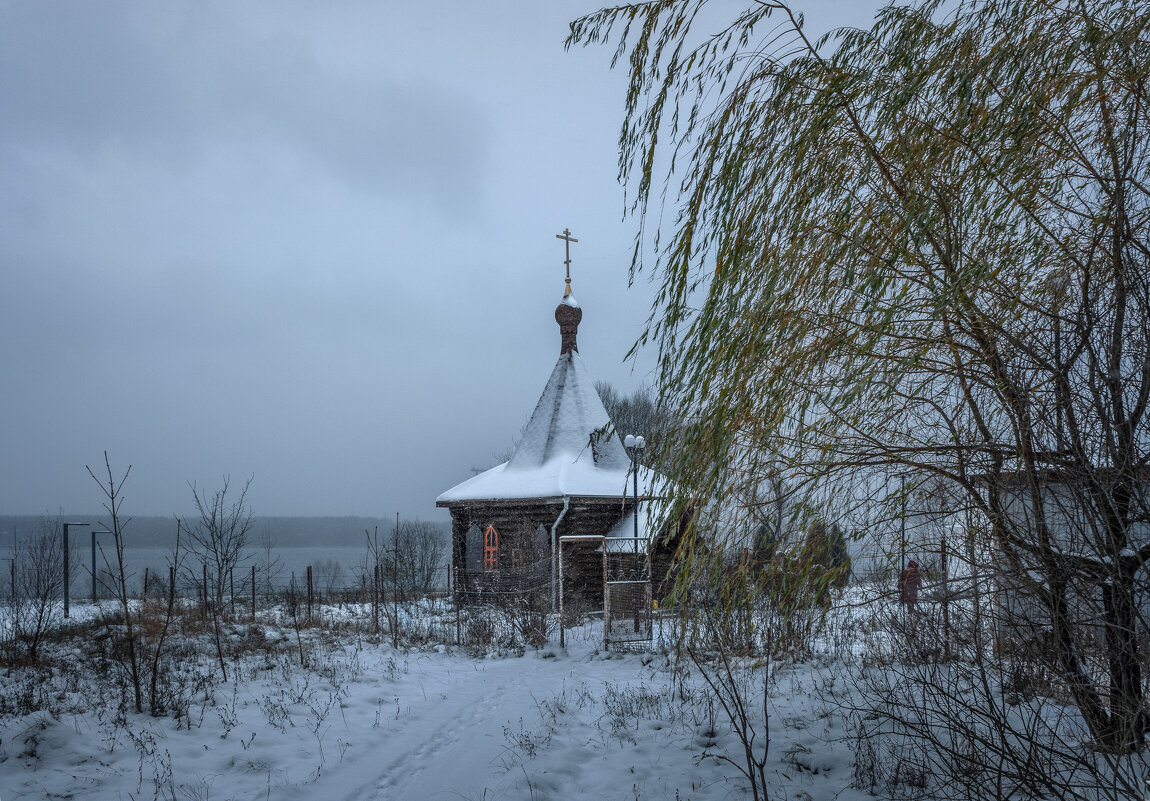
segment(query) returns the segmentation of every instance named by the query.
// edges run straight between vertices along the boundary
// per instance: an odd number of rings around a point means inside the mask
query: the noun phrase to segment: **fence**
[[[309,564],[300,576],[290,572],[281,577],[270,575],[253,563],[219,573],[203,562],[193,565],[185,563],[179,571],[170,566],[158,569],[146,567],[125,577],[125,590],[130,600],[160,597],[194,603],[206,611],[220,604],[231,615],[278,606],[294,594],[304,605],[407,602],[418,597],[440,598],[450,595],[453,582],[451,567],[446,565],[430,570],[418,583],[390,573],[384,565],[375,565],[371,571],[356,571],[350,583],[340,583],[341,573],[324,572]],[[62,600],[67,586],[69,605],[119,598],[119,581],[108,568],[99,569],[94,573],[85,565],[71,570],[70,581],[65,584],[58,575],[51,579],[51,594]],[[0,581],[0,602],[13,604],[22,600],[16,578],[16,560],[9,559]]]
[[[381,563],[355,572],[353,583],[337,583],[339,573],[306,566],[300,574],[288,573],[278,582],[257,563],[219,573],[203,562],[182,564],[182,569],[145,567],[141,574],[130,575],[125,582],[129,600],[169,602],[178,606],[181,614],[197,614],[205,620],[219,616],[237,621],[255,620],[260,613],[271,611],[297,621],[317,622],[321,616],[356,621],[398,640],[400,628],[423,628],[420,637],[459,644],[542,644],[555,632],[558,621],[552,617],[554,596],[551,588],[550,559],[494,572],[464,572],[457,578],[449,564],[432,570],[418,586]],[[88,614],[79,605],[119,599],[119,582],[107,568],[92,573],[85,564],[70,583],[71,614]],[[613,604],[619,623],[613,643],[651,639],[650,584],[645,583],[643,597]],[[572,585],[567,587],[564,625],[573,626],[588,613],[599,618],[604,600],[602,583],[598,584],[599,598],[584,597]],[[446,600],[453,600],[457,591],[466,603],[458,609]],[[62,598],[62,586],[52,592]],[[64,617],[71,616],[65,604]]]

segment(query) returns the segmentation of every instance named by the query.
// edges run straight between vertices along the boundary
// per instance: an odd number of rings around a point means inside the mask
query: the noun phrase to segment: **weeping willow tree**
[[[1140,748],[1147,727],[1142,611],[1147,605],[1150,349],[1150,140],[1147,136],[1150,6],[1136,1],[992,0],[885,7],[870,30],[842,30],[814,39],[789,4],[762,0],[725,22],[704,0],[658,0],[606,9],[574,21],[568,45],[610,42],[631,76],[621,137],[621,175],[638,228],[632,272],[652,271],[661,285],[642,341],[659,348],[662,402],[688,420],[668,456],[670,477],[683,491],[679,503],[707,504],[755,519],[764,513],[763,487],[782,480],[805,500],[863,528],[886,516],[903,498],[899,480],[945,487],[955,512],[973,512],[990,534],[998,563],[1041,609],[1050,660],[1098,749],[1118,755]],[[682,555],[703,576],[716,551],[688,538]]]

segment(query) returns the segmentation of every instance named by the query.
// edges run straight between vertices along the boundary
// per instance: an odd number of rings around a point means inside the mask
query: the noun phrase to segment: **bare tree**
[[[164,650],[175,614],[175,587],[174,582],[169,582],[166,608],[161,628],[155,642],[150,664],[151,668],[149,702],[150,713],[156,717],[168,710],[160,691],[161,664],[164,654]],[[181,546],[182,522],[177,518],[177,529],[175,542],[171,558],[172,576],[178,572],[182,557]]]
[[[199,520],[191,522],[187,528],[187,547],[193,557],[192,562],[206,565],[213,587],[205,590],[213,600],[213,606],[217,613],[221,611],[232,570],[240,565],[247,556],[248,535],[252,527],[252,514],[246,499],[253,477],[249,477],[234,499],[229,499],[230,477],[224,476],[221,488],[213,492],[200,489],[194,482],[190,483]],[[188,569],[196,568],[193,563]]]
[[[131,469],[130,464],[118,481],[114,476],[106,450],[105,454],[106,481],[96,475],[90,466],[86,466],[87,471],[99,486],[106,499],[103,506],[109,517],[107,526],[114,536],[114,550],[112,558],[104,554],[105,562],[113,576],[122,616],[122,636],[125,656],[121,661],[132,687],[135,711],[140,714],[143,710],[143,693],[141,672],[136,633],[133,623],[127,588],[128,580],[124,562],[124,528],[131,520],[122,515],[123,487]]]
[[[643,463],[650,465],[660,464],[665,457],[664,448],[669,442],[675,426],[675,417],[666,407],[661,405],[649,387],[641,386],[628,396],[621,393],[608,381],[596,381],[595,388],[614,426],[615,431],[621,438],[628,434],[640,435],[645,438],[647,446],[640,458]]]
[[[43,517],[30,537],[21,542],[14,552],[11,621],[11,633],[14,641],[23,644],[23,657],[29,661],[34,661],[44,637],[59,617],[58,601],[62,592],[64,573],[63,546],[60,521],[56,518]]]
[[[379,542],[378,525],[373,533],[365,529],[365,535],[367,547],[367,556],[364,561],[361,585],[370,586],[369,596],[371,600],[373,628],[378,634],[379,628],[379,611],[382,600],[382,581],[381,577],[383,561],[384,549]]]
[[[333,559],[317,560],[314,567],[316,582],[321,589],[324,597],[329,603],[343,578],[343,569],[341,564]]]
[[[443,526],[434,522],[418,520],[402,522],[392,538],[392,547],[379,553],[381,572],[387,577],[395,576],[394,581],[399,592],[406,595],[425,593],[435,588],[438,574],[444,565],[448,539]]]
[[[433,522],[415,519],[404,524],[400,541],[401,571],[406,577],[404,581],[407,589],[416,593],[426,593],[436,588],[439,571],[444,567],[448,538],[447,533],[442,525]]]

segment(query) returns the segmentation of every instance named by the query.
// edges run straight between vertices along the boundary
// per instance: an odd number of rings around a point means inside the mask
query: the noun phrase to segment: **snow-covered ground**
[[[228,661],[229,679],[190,693],[192,702],[180,718],[116,713],[112,691],[62,676],[33,678],[16,670],[0,680],[7,710],[21,693],[45,693],[50,712],[0,716],[0,799],[43,798],[110,799],[444,799],[719,799],[751,797],[746,783],[723,757],[742,763],[740,742],[698,675],[677,680],[668,655],[604,653],[599,623],[569,630],[566,650],[556,645],[475,657],[447,646],[399,650],[349,634],[315,631],[303,641],[309,667],[301,668],[295,634],[290,628],[259,627],[259,636],[274,646]],[[770,690],[771,738],[767,772],[777,798],[857,801],[870,795],[852,787],[852,756],[839,714],[819,697],[833,677],[822,663],[778,667]]]

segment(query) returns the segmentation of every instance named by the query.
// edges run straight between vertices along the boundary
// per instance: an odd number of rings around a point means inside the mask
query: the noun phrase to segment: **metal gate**
[[[650,562],[643,546],[633,538],[607,538],[604,543],[606,563],[604,594],[604,640],[607,648],[647,647],[652,641],[652,586],[650,578]]]
[[[652,586],[649,578],[645,580],[619,581],[607,581],[605,586],[604,637],[607,647],[649,645],[652,640]]]
[[[559,577],[560,645],[565,643],[563,622],[566,573],[563,553],[565,545],[581,543],[587,546],[598,546],[595,550],[602,561],[604,646],[607,650],[613,647],[625,649],[650,647],[653,637],[652,588],[649,559],[645,552],[635,553],[633,537],[617,540],[600,536],[565,535],[559,538],[560,554],[558,569]]]

